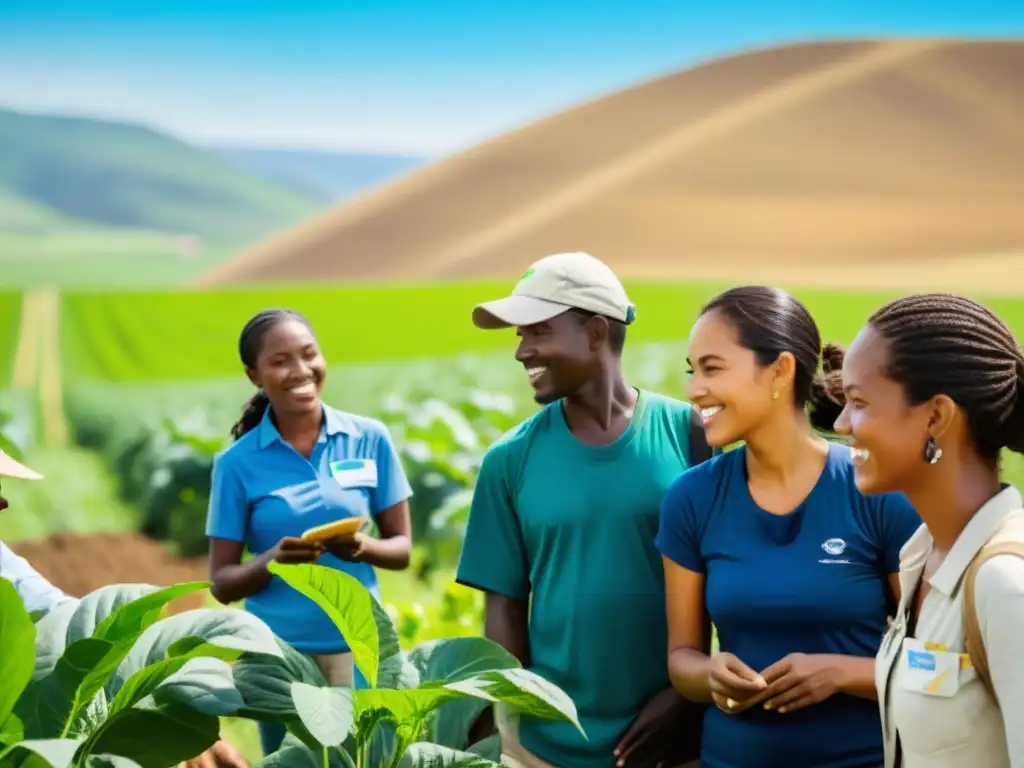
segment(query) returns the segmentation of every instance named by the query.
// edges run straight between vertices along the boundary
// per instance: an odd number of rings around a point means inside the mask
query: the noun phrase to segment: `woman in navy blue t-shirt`
[[[664,499],[657,545],[663,555],[668,599],[670,674],[679,693],[695,701],[714,701],[705,716],[701,767],[720,768],[873,768],[883,763],[882,736],[874,685],[874,658],[898,593],[899,550],[921,522],[903,495],[864,496],[857,490],[848,448],[821,438],[811,426],[829,430],[842,408],[828,396],[829,387],[841,389],[842,348],[827,346],[821,377],[821,335],[806,308],[785,291],[757,286],[728,290],[706,305],[691,333],[688,360],[692,370],[689,397],[700,409],[709,445],[746,444],[691,469],[677,479]],[[717,629],[721,651],[711,657],[701,643],[708,615]]]

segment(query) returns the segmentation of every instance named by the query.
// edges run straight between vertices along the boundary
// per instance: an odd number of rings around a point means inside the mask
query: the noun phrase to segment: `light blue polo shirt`
[[[386,426],[377,420],[340,411],[325,405],[322,431],[308,461],[281,437],[267,411],[260,424],[215,458],[206,530],[208,537],[243,542],[252,553],[259,554],[273,548],[283,536],[297,537],[310,528],[351,516],[374,516],[413,495]],[[274,576],[263,589],[245,599],[245,608],[266,623],[273,631],[298,651],[309,654],[342,653],[350,648],[321,608]],[[317,563],[351,574],[379,598],[379,586],[374,568],[366,563],[349,563],[325,552]]]

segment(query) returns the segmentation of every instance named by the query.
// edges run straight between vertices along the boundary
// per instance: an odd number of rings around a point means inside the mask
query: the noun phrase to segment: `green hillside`
[[[317,201],[248,172],[215,153],[203,150],[143,127],[90,119],[34,115],[0,109],[0,227],[23,230],[25,221],[39,223],[51,217],[54,223],[64,217],[107,227],[162,231],[198,235],[217,242],[246,243],[302,219],[317,209]],[[22,227],[4,226],[4,218],[22,219]]]

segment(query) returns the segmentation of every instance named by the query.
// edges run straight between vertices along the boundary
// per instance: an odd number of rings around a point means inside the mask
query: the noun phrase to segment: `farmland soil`
[[[103,586],[118,583],[142,583],[164,586],[179,582],[204,580],[208,578],[207,561],[205,557],[186,559],[176,557],[162,544],[135,533],[109,533],[85,534],[55,533],[44,539],[17,542],[10,545],[12,549],[27,560],[45,577],[69,595],[80,597]],[[208,592],[202,591],[174,600],[169,611],[176,612],[202,607],[208,602]]]

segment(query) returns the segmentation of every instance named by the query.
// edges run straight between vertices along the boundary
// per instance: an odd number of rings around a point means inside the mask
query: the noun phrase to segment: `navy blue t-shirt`
[[[747,486],[745,448],[741,447],[688,470],[675,481],[664,498],[656,545],[664,556],[684,568],[706,575],[706,607],[718,632],[721,651],[730,652],[754,670],[761,671],[790,653],[875,656],[885,629],[889,594],[888,575],[899,571],[899,550],[921,524],[918,515],[902,493],[867,497],[857,490],[848,448],[832,442],[822,476],[802,504],[789,514],[775,515],[758,507]],[[756,707],[734,716],[709,706],[704,723],[701,768],[859,768],[883,764],[882,732],[877,702],[839,693],[822,702],[784,715]]]

